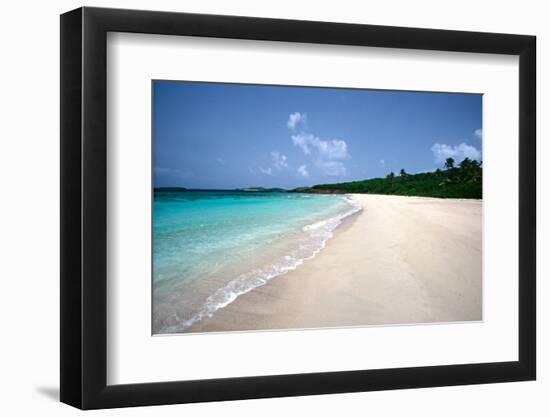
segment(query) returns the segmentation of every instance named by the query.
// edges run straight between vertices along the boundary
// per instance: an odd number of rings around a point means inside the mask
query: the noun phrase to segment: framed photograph
[[[536,252],[535,37],[530,36],[226,16],[93,8],[83,8],[61,15],[61,401],[82,409],[104,408],[533,380],[536,375]]]

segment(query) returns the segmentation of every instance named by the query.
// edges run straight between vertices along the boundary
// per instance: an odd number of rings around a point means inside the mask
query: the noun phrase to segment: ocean
[[[158,190],[154,191],[153,228],[153,334],[182,333],[195,323],[214,314],[232,302],[238,297],[296,268],[305,261],[313,257],[323,248],[343,219],[361,210],[350,199],[342,195],[321,195],[279,192]]]

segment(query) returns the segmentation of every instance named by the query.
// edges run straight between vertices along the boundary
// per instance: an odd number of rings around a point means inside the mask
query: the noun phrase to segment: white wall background
[[[0,312],[2,339],[0,346],[0,410],[3,415],[75,415],[78,411],[57,402],[58,391],[59,229],[59,14],[82,5],[79,1],[62,0],[55,2],[10,2],[3,5],[0,42],[2,51],[0,102],[1,125],[0,182],[2,201],[0,208],[1,279]],[[550,155],[548,146],[542,139],[548,132],[548,123],[543,117],[550,88],[543,72],[549,73],[550,33],[544,1],[526,0],[521,2],[464,0],[450,3],[435,0],[358,2],[343,0],[336,2],[285,0],[262,2],[251,0],[190,0],[186,2],[165,0],[89,1],[85,5],[94,6],[132,8],[362,23],[402,26],[534,34],[538,39],[539,235],[539,345],[539,381],[535,382],[291,398],[99,411],[93,415],[165,416],[186,414],[195,416],[234,415],[242,416],[291,414],[350,415],[464,416],[470,414],[508,416],[523,414],[531,416],[547,415],[550,409],[547,397],[550,390],[550,363],[545,352],[549,352],[550,284],[545,279],[550,273],[550,263],[546,254],[550,248],[550,224],[540,213],[550,210],[549,192],[542,192],[550,174],[550,168],[540,166]]]

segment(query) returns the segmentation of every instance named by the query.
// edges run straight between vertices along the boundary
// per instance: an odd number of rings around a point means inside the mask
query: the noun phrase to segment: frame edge
[[[536,36],[526,36],[519,57],[519,103],[518,107],[519,117],[519,211],[519,266],[518,270],[519,284],[519,361],[524,368],[524,372],[529,380],[536,380],[537,349],[536,344],[536,281],[537,277],[536,266],[536,226],[537,212],[536,201],[537,197],[536,180],[537,161],[536,154]]]
[[[82,346],[81,331],[82,305],[81,301],[82,279],[81,271],[82,265],[81,245],[82,241],[81,222],[81,198],[82,194],[81,175],[81,158],[82,152],[81,139],[82,117],[82,9],[76,9],[60,16],[60,193],[60,401],[78,408],[82,408]]]

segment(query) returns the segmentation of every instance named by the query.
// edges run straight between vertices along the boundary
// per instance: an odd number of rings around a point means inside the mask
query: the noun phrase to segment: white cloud
[[[305,134],[301,134],[297,135],[291,137],[294,145],[300,147],[305,155],[310,155],[311,153],[310,146],[309,148],[309,143],[313,137],[313,135],[303,133]]]
[[[301,149],[305,156],[312,160],[312,163],[322,171],[325,175],[334,176],[346,176],[346,168],[343,161],[347,160],[350,157],[346,141],[338,139],[334,139],[324,140],[313,134],[306,131],[306,115],[302,113],[297,112],[290,115],[287,125],[294,133],[291,137],[293,144]],[[297,129],[301,124],[303,129]],[[305,164],[304,171],[307,172]]]
[[[483,134],[483,130],[481,128],[474,130],[474,134],[478,139],[482,139]]]
[[[301,165],[298,169],[299,174],[304,177],[308,177],[309,176],[309,172],[307,170],[307,165]]]
[[[379,161],[382,166],[385,166],[385,160],[384,159],[380,159],[380,161]]]
[[[332,139],[334,140],[324,141],[320,140],[316,145],[318,148],[320,153],[325,156],[329,159],[334,160],[344,160],[349,157],[347,148],[347,144],[344,140]]]
[[[287,127],[292,130],[296,130],[299,125],[305,125],[305,124],[307,120],[307,115],[304,113],[297,112],[290,114],[287,123]]]
[[[463,159],[467,157],[471,159],[480,160],[481,158],[481,152],[473,146],[462,143],[456,146],[453,146],[445,144],[436,143],[432,146],[431,150],[434,155],[435,161],[437,163],[443,163],[448,158],[453,158],[457,163],[462,161]]]
[[[315,136],[309,133],[302,133],[292,136],[293,145],[300,147],[305,155],[310,155],[315,152],[324,159],[333,160],[346,160],[349,156],[347,148],[347,143],[343,140],[336,139],[328,140],[322,140]]]
[[[272,176],[274,175],[273,171],[271,167],[265,169],[260,167],[259,169],[260,171],[261,172],[266,175]]]
[[[287,157],[284,155],[276,151],[272,151],[271,154],[272,160],[274,167],[278,169],[279,170],[281,170],[288,167]]]

